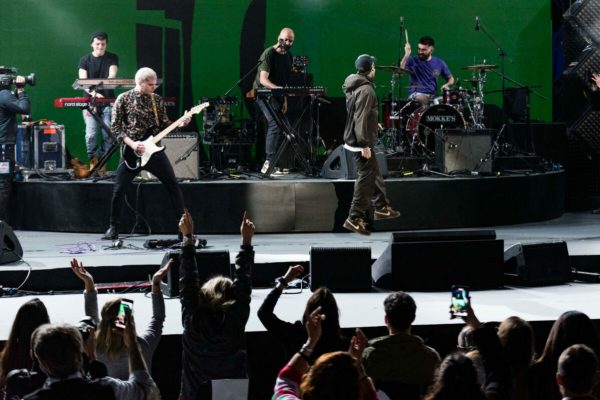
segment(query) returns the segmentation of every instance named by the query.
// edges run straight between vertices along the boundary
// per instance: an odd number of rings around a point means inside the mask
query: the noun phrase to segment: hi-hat
[[[478,65],[474,65],[462,67],[462,69],[469,70],[473,70],[486,71],[498,68],[498,65],[484,64],[476,64]]]
[[[396,74],[410,74],[410,71],[407,70],[397,66],[375,66],[376,70],[378,70],[395,73]]]

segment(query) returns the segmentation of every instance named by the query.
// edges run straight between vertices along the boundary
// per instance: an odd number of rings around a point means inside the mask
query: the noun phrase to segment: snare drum
[[[406,129],[407,134],[410,141],[419,141],[429,150],[435,152],[435,131],[438,129],[451,129],[466,128],[466,123],[461,112],[451,105],[441,104],[430,106],[423,106],[415,110],[410,116],[407,122]]]

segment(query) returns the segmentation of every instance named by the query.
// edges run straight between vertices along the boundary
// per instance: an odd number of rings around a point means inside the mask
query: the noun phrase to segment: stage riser
[[[388,179],[386,183],[390,203],[402,212],[401,218],[375,223],[375,229],[385,231],[411,229],[436,229],[503,225],[545,220],[558,217],[564,213],[565,181],[564,171],[541,174],[496,177],[420,178]],[[206,234],[221,233],[238,233],[241,215],[247,209],[260,233],[315,232],[342,232],[342,224],[348,213],[352,196],[354,180],[303,180],[231,182],[190,182],[181,184],[186,204],[193,215],[197,232]],[[14,229],[68,232],[103,232],[108,224],[113,183],[107,182],[29,182],[16,183],[14,202],[9,222]],[[176,233],[179,216],[174,213],[167,194],[160,182],[143,183],[139,189],[138,211],[149,222],[152,233]],[[135,224],[135,214],[124,206],[120,232],[129,232]],[[136,190],[136,185],[128,192],[129,203],[136,205]],[[140,221],[139,229],[145,229],[144,223]]]

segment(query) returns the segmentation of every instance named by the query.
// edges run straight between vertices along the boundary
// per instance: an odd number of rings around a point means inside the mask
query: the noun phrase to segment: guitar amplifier
[[[448,173],[459,172],[477,172],[492,173],[492,161],[491,157],[485,164],[481,165],[483,160],[492,147],[492,136],[493,130],[489,129],[438,129],[436,132],[436,165],[440,172]]]
[[[176,178],[185,179],[199,179],[199,135],[195,132],[181,133],[168,135],[161,140],[159,145],[165,147],[165,152],[174,170]],[[146,171],[141,171],[141,176],[147,179],[156,179],[153,175]]]
[[[66,166],[65,151],[65,134],[64,125],[41,125],[33,127],[33,145],[34,149],[33,168],[39,169],[47,171],[64,170]]]

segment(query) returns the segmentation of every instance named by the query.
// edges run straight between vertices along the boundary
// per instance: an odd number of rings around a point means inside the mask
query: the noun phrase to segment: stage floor
[[[67,268],[71,259],[75,256],[94,272],[94,268],[103,267],[117,268],[123,265],[159,265],[166,251],[143,249],[142,244],[149,237],[132,237],[125,239],[125,248],[117,250],[104,249],[110,242],[99,240],[99,234],[87,234],[16,231],[24,249],[24,259],[31,267],[33,276],[37,271]],[[476,291],[471,298],[481,320],[500,320],[511,315],[518,315],[530,321],[552,321],[564,311],[574,309],[586,312],[592,319],[600,319],[600,291],[596,284],[572,283],[567,285],[533,288],[506,287],[500,290]],[[488,228],[496,230],[497,237],[504,240],[505,248],[517,243],[567,241],[570,256],[600,255],[600,216],[589,213],[567,213],[556,219],[543,222]],[[301,234],[256,234],[254,240],[257,269],[272,263],[294,264],[308,261],[310,246],[345,247],[369,246],[372,251],[372,258],[378,258],[390,241],[391,232],[381,232],[365,237],[353,233]],[[382,303],[387,291],[367,293],[336,293],[341,312],[342,327],[374,327],[383,325]],[[77,322],[83,315],[83,299],[79,290],[68,294],[31,293],[43,299],[54,322]],[[431,325],[460,323],[448,319],[448,293],[414,292],[419,309],[415,325]],[[278,305],[277,312],[283,319],[294,320],[299,318],[310,291],[306,289],[300,293],[284,295]],[[14,297],[3,297],[0,301],[0,340],[5,340],[17,308],[32,296]],[[229,249],[232,263],[239,245],[239,235],[206,235],[210,249]],[[164,335],[181,334],[179,303],[177,299],[168,299]],[[255,313],[270,289],[254,289],[252,297],[252,311],[247,327],[248,332],[264,331]],[[150,300],[142,294],[128,294],[135,302],[136,316],[139,326],[144,326],[150,319]],[[24,278],[29,268],[24,262],[0,266],[0,273]],[[116,294],[101,294],[100,303]],[[80,254],[68,254],[76,249],[88,250]],[[163,235],[152,238],[167,238]]]

